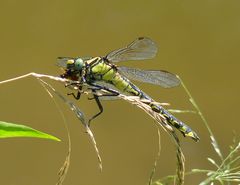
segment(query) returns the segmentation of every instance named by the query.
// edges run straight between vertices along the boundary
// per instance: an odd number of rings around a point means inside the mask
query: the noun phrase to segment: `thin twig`
[[[185,169],[184,162],[185,162],[183,153],[181,149],[180,142],[173,128],[167,123],[166,118],[162,115],[152,110],[152,108],[137,97],[127,96],[119,93],[119,97],[137,106],[143,110],[149,115],[170,135],[174,142],[176,147],[177,163],[177,177],[176,181],[177,185],[183,185],[184,181],[184,175]],[[85,126],[86,130],[89,135],[94,146],[97,154],[100,166],[100,170],[102,167],[101,159],[99,153],[99,152],[97,148],[95,140],[91,131],[87,126],[87,124],[85,124],[83,113],[81,112],[77,106],[76,106],[71,102],[65,98],[53,88],[53,87],[46,83],[45,85],[46,85],[59,97],[69,106],[78,118]],[[39,78],[48,78],[56,81],[65,82],[65,83],[70,81],[69,80],[58,77],[56,77],[48,75],[33,73],[29,73],[25,75],[3,81],[0,82],[0,84],[10,82],[31,76],[33,76]]]

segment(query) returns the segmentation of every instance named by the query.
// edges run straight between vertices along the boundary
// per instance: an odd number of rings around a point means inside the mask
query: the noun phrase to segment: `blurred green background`
[[[234,133],[239,134],[239,96],[240,88],[239,83],[240,51],[240,1],[234,0],[206,0],[198,1],[186,0],[112,1],[83,1],[71,0],[67,1],[55,0],[51,1],[9,0],[1,0],[0,7],[0,52],[1,56],[0,81],[31,72],[58,75],[62,73],[55,64],[57,56],[95,56],[104,55],[113,50],[124,46],[140,36],[146,36],[151,38],[159,45],[159,51],[155,60],[128,62],[118,64],[146,69],[164,69],[179,75],[184,81],[206,117],[225,155],[232,140]],[[98,170],[95,152],[82,126],[70,110],[61,101],[57,99],[67,119],[72,137],[72,153],[70,169],[64,184],[69,185],[106,185],[110,184],[119,185],[145,185],[150,175],[157,151],[157,132],[153,120],[139,109],[123,101],[103,102],[104,108],[104,114],[93,122],[92,127],[99,147],[103,162],[103,173]],[[1,168],[0,172],[1,184],[8,185],[53,185],[57,180],[57,173],[65,158],[67,151],[67,136],[62,119],[52,100],[35,79],[31,77],[0,86],[1,91],[0,102],[0,120],[24,124],[62,138],[62,142],[26,138],[16,139],[4,139],[0,141],[1,155]],[[198,115],[190,114],[175,115],[188,124],[202,137],[200,143],[194,143],[190,138],[184,138],[180,135],[186,159],[186,171],[193,168],[214,169],[207,161],[206,157],[217,158],[210,143],[209,135]],[[171,108],[182,109],[193,109],[182,87],[171,89],[164,89],[146,84],[135,83],[155,99],[161,102],[170,102]],[[176,160],[174,147],[168,135],[161,129],[161,155],[156,173],[155,179],[175,173]],[[84,97],[77,104],[88,116],[94,114],[97,110],[96,104]],[[198,184],[205,176],[200,175],[186,176],[186,184]],[[64,94],[70,91],[61,84],[49,81],[55,87]]]

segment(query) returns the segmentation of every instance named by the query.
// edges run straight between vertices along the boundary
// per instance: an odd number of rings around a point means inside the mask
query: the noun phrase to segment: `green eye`
[[[75,69],[77,70],[81,70],[84,65],[84,63],[82,59],[80,58],[79,58],[75,60]]]

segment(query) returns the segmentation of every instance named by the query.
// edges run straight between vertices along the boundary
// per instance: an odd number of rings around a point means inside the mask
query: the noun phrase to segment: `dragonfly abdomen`
[[[143,102],[149,105],[153,111],[158,113],[164,116],[167,122],[168,123],[175,127],[177,129],[185,136],[186,136],[190,137],[196,141],[199,141],[199,137],[197,135],[191,128],[181,121],[179,120],[171,114],[160,105],[156,102],[150,97],[131,83],[129,84],[140,93],[138,95],[140,98],[149,100],[149,102]]]
[[[181,132],[184,136],[188,136],[194,139],[195,141],[199,141],[199,137],[197,135],[191,128],[181,121],[176,118],[161,106],[153,102],[149,104],[151,106],[152,110],[159,113],[165,117],[168,123],[169,123]]]

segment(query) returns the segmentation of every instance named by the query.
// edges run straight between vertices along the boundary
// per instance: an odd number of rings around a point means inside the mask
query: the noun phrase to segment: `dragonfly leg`
[[[81,84],[78,82],[71,82],[67,84],[66,83],[65,87],[74,86],[79,86]]]
[[[71,95],[77,100],[79,100],[81,96],[81,94],[78,90],[77,95],[76,95],[72,92],[67,94],[67,95]]]
[[[119,94],[119,92],[113,89],[105,87],[106,86],[97,85],[92,83],[88,84],[95,88],[96,89],[90,88],[95,91],[98,90],[104,90],[110,93],[111,93],[111,94],[110,95],[111,97],[112,95],[111,96],[112,93],[113,95],[114,96],[118,96]]]
[[[79,100],[81,96],[81,92],[80,91],[82,90],[82,86],[80,86],[78,90],[77,95],[76,95],[72,92],[67,94],[67,95],[71,95],[77,100]]]
[[[103,107],[97,95],[94,94],[93,97],[94,95],[93,99],[94,98],[98,106],[99,110],[99,112],[93,116],[88,120],[88,126],[90,126],[90,122],[97,117],[103,112]]]
[[[118,94],[113,93],[111,94],[105,94],[97,95],[97,97],[111,97],[118,96]],[[94,95],[93,97],[88,97],[88,100],[94,100],[95,99]]]

